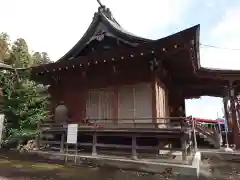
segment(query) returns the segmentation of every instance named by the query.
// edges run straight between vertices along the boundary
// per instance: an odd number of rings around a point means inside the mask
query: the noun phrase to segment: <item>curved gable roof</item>
[[[110,10],[104,6],[100,6],[102,7],[99,7],[98,12],[95,13],[92,21],[89,27],[82,37],[76,44],[73,48],[68,51],[65,55],[61,57],[58,61],[67,60],[73,58],[75,58],[75,55],[82,51],[87,44],[89,44],[94,37],[93,36],[100,30],[104,29],[104,31],[109,31],[105,33],[107,33],[111,34],[111,35],[116,37],[116,38],[126,42],[132,45],[132,46],[136,46],[140,43],[148,42],[154,40],[147,39],[140,37],[137,36],[129,32],[122,28],[118,22],[114,19]]]

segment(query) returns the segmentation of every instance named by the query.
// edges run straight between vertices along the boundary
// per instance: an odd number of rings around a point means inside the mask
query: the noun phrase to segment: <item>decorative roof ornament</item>
[[[96,40],[101,41],[103,40],[106,32],[105,32],[101,30],[97,31],[99,32],[96,32],[94,36]]]
[[[112,14],[111,10],[104,5],[102,4],[100,0],[97,0],[97,1],[99,4],[100,5],[98,9],[98,12],[103,14],[107,18],[115,23],[119,26],[121,26],[119,24],[114,18]]]

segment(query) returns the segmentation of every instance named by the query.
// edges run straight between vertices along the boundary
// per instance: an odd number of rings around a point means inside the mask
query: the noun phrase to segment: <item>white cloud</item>
[[[224,47],[232,49],[240,49],[240,25],[239,21],[240,17],[240,7],[236,7],[234,8],[228,9],[222,19],[212,31],[210,31],[212,42],[216,42],[214,44],[220,47]],[[228,69],[240,69],[240,51],[238,50],[229,50],[223,49],[207,48],[203,47],[201,50],[201,63],[203,66],[219,68]]]
[[[60,0],[56,1],[52,0],[6,0],[0,0],[1,8],[0,14],[1,20],[0,27],[0,31],[6,31],[14,39],[18,37],[22,37],[27,40],[28,43],[31,48],[36,51],[45,51],[49,53],[50,57],[55,61],[71,48],[81,37],[89,25],[93,17],[94,12],[96,12],[98,7],[96,0],[78,1],[80,0]],[[114,16],[125,29],[140,36],[146,36],[151,31],[156,28],[163,28],[173,23],[180,23],[181,15],[189,5],[190,0],[150,0],[146,1],[132,0],[124,0],[120,1],[114,0],[102,0],[102,3],[106,5],[112,10]]]
[[[215,27],[212,33],[214,37],[219,38],[217,37],[229,36],[230,34],[230,37],[235,35],[240,36],[240,25],[239,21],[240,15],[240,7],[236,7],[234,8],[228,9],[223,17],[222,21]]]

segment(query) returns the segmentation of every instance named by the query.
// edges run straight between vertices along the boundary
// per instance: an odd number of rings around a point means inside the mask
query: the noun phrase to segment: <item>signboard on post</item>
[[[2,114],[0,114],[0,148],[1,146],[2,141],[2,137],[4,126],[4,115]]]
[[[77,158],[77,151],[78,153],[77,144],[78,128],[78,124],[68,124],[67,131],[67,144],[66,153],[68,154],[68,148],[68,144],[74,144],[76,145],[76,149],[75,160],[74,160],[76,164]],[[65,160],[67,163],[68,157],[68,155],[67,155],[66,154]]]
[[[78,129],[78,124],[68,124],[67,135],[67,143],[70,144],[75,144],[77,143]]]

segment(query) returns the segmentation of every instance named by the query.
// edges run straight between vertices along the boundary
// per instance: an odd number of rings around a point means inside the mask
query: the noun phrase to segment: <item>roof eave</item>
[[[197,70],[196,73],[198,76],[203,77],[211,78],[216,79],[235,80],[239,80],[240,78],[240,70],[235,70],[219,69],[202,67],[200,61],[200,47],[199,49],[200,43],[200,27],[199,24],[196,30],[195,41],[194,45],[195,53],[194,65]]]
[[[73,47],[73,48],[68,51],[65,55],[61,57],[58,61],[66,60],[71,58],[76,50],[78,51],[78,52],[82,50],[91,37],[95,32],[97,26],[100,22],[100,21],[104,23],[104,25],[108,28],[115,34],[121,38],[124,39],[128,40],[129,42],[136,43],[141,43],[146,42],[153,41],[153,40],[135,36],[129,33],[130,34],[126,33],[123,29],[122,31],[118,29],[121,29],[120,25],[118,23],[111,20],[106,17],[103,13],[104,12],[98,11],[100,12],[96,12],[94,16],[92,21],[87,30],[82,37]],[[116,26],[120,27],[118,28],[114,27],[114,25],[110,23],[114,23]]]
[[[57,61],[59,61],[66,60],[70,58],[71,58],[72,54],[73,53],[77,50],[84,48],[85,45],[89,39],[90,36],[93,35],[94,32],[93,31],[98,24],[98,23],[100,20],[100,18],[99,13],[95,13],[92,21],[87,30],[82,37],[68,52]]]
[[[107,28],[111,28],[111,30],[115,31],[118,35],[126,37],[130,38],[129,39],[129,40],[138,42],[139,43],[154,41],[154,40],[141,37],[133,35],[133,34],[126,32],[123,30],[122,31],[114,27],[110,22],[111,20],[106,17],[102,12],[101,14],[102,19],[104,22],[109,27]],[[121,28],[121,26],[116,22],[112,21],[112,23],[114,23]]]

